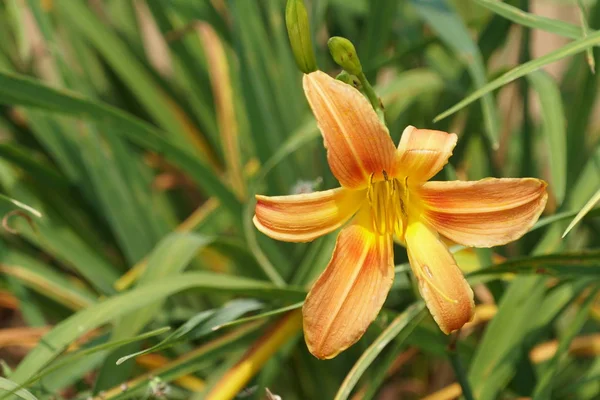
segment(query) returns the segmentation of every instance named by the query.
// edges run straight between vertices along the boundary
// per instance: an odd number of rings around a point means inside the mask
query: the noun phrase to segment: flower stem
[[[461,362],[459,354],[457,350],[457,342],[460,331],[451,336],[450,342],[447,348],[447,352],[453,369],[457,379],[462,389],[462,393],[465,399],[466,400],[474,400],[474,399],[466,373]]]
[[[360,72],[357,76],[368,99],[382,122],[385,123],[385,120],[383,106],[379,98],[371,85],[368,81],[364,72]]]

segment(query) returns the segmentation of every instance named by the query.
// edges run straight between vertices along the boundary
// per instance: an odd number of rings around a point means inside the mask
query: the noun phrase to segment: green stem
[[[367,97],[371,104],[373,108],[376,112],[380,120],[385,124],[385,120],[383,107],[379,98],[371,85],[368,81],[364,72],[360,72],[357,76]]]
[[[462,389],[462,393],[465,400],[474,400],[473,394],[467,377],[466,372],[464,369],[457,350],[456,345],[460,331],[455,333],[451,339],[447,349],[448,355],[453,369],[457,379]]]

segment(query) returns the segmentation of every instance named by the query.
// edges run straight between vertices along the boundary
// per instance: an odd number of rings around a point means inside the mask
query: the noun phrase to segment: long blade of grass
[[[496,89],[530,73],[548,64],[578,53],[584,51],[588,48],[600,44],[600,32],[596,32],[586,37],[572,42],[562,47],[543,56],[525,63],[505,73],[498,78],[481,87],[447,110],[441,113],[434,118],[434,123],[451,115]]]
[[[542,124],[545,137],[549,151],[549,158],[548,163],[550,168],[552,180],[551,189],[555,196],[558,204],[561,204],[564,198],[566,186],[567,158],[566,150],[567,148],[566,125],[567,125],[559,88],[551,76],[542,71],[537,71],[528,75],[528,79],[533,88],[537,93],[540,101],[542,114]]]
[[[264,306],[260,302],[250,299],[238,299],[225,304],[221,309],[203,311],[190,319],[171,334],[157,344],[151,347],[141,351],[121,357],[117,360],[116,364],[119,365],[130,359],[146,354],[153,353],[172,346],[187,336],[193,339],[197,339],[211,333],[217,327],[248,312],[257,310]]]
[[[238,392],[242,390],[247,384],[247,383],[282,346],[300,333],[302,326],[302,316],[299,310],[295,310],[290,312],[281,318],[254,343],[248,349],[236,363],[220,378],[206,395],[206,400],[217,400],[234,398]]]
[[[205,141],[201,133],[196,130],[179,107],[156,83],[148,72],[131,53],[127,46],[93,14],[90,8],[83,3],[78,2],[68,5],[60,3],[56,3],[65,22],[74,27],[101,53],[104,58],[130,87],[138,100],[156,120],[164,130],[177,132],[177,136],[170,138],[176,143],[183,144],[192,144],[199,153],[204,157],[206,162],[214,168],[218,168],[218,163],[210,147]]]
[[[269,311],[248,317],[238,319],[215,326],[211,329],[214,331],[222,329],[228,327],[249,322],[252,321],[262,319],[287,312],[302,307],[304,302],[298,302],[291,305],[279,308]]]
[[[81,350],[70,352],[53,364],[44,369],[33,377],[27,382],[28,385],[45,377],[55,372],[60,371],[64,367],[84,358],[90,357],[90,356],[100,352],[109,350],[160,335],[170,330],[170,327],[163,327],[136,336],[121,340],[115,340],[85,348]]]
[[[540,218],[536,224],[531,228],[529,232],[542,228],[557,222],[563,221],[570,218],[575,217],[580,211],[579,209],[574,211],[568,211],[562,212],[546,217]],[[600,208],[595,208],[597,209],[590,210],[587,215],[590,216],[595,216],[600,215]]]
[[[222,360],[222,355],[239,349],[242,346],[247,347],[249,344],[245,339],[263,324],[258,323],[254,323],[240,327],[233,331],[207,342],[161,367],[136,377],[124,383],[107,390],[92,399],[96,400],[119,399],[131,398],[132,395],[141,393],[152,377],[158,377],[165,382],[168,382],[189,373],[196,372],[203,362],[208,361]],[[126,386],[127,390],[123,390]]]
[[[0,271],[4,274],[11,276],[17,279],[27,287],[73,310],[78,310],[90,306],[96,302],[96,295],[81,285],[82,282],[67,278],[47,265],[28,255],[14,250],[9,250],[0,264]]]
[[[245,184],[242,169],[243,161],[240,152],[239,133],[234,98],[234,90],[230,76],[230,67],[223,43],[213,28],[208,23],[201,23],[197,29],[198,34],[204,45],[208,61],[214,98],[216,102],[215,107],[224,156],[227,170],[232,186],[238,195],[243,198],[245,194]]]
[[[20,385],[5,378],[0,377],[0,391],[13,394],[25,400],[39,400],[35,396],[28,391],[24,389],[19,389]]]
[[[582,220],[600,200],[600,189],[598,189],[594,195],[590,199],[581,209],[565,230],[562,235],[562,239],[572,230],[574,226]]]
[[[11,377],[15,382],[23,382],[36,373],[50,361],[57,356],[72,342],[86,332],[150,304],[187,289],[193,289],[204,292],[237,294],[263,298],[289,299],[297,301],[303,299],[306,293],[301,289],[287,288],[283,289],[264,282],[249,279],[206,272],[190,272],[167,278],[138,287],[126,293],[114,296],[103,302],[90,307],[79,312],[57,324],[51,332],[44,336],[43,342],[30,352],[20,364]]]
[[[81,118],[102,120],[109,128],[104,133],[122,135],[145,148],[159,153],[184,170],[202,186],[206,191],[219,199],[225,208],[239,216],[241,212],[241,205],[234,195],[213,172],[210,167],[189,152],[165,140],[161,132],[150,125],[114,107],[89,99],[84,98],[73,92],[51,88],[29,78],[0,71],[0,103],[12,105],[18,104],[61,113]]]
[[[508,382],[514,373],[515,366],[522,354],[514,350],[516,346],[520,346],[525,337],[529,333],[531,328],[543,302],[544,295],[546,290],[540,277],[525,277],[513,282],[505,292],[499,305],[498,312],[488,325],[483,337],[478,345],[469,368],[469,377],[474,397],[479,400],[489,400],[497,398],[498,393]],[[507,330],[507,325],[512,328]]]
[[[584,5],[582,0],[577,0],[577,5],[578,5],[581,23],[582,37],[586,37],[590,34],[590,30],[587,19],[587,13]],[[595,61],[593,52],[593,48],[589,48],[586,52],[586,56],[588,64],[592,73],[595,73]]]
[[[485,66],[480,52],[462,20],[448,5],[445,0],[412,0],[412,4],[428,23],[431,29],[435,31],[442,41],[454,51],[459,59],[466,65],[475,87],[479,90],[485,87],[487,82]],[[494,97],[489,92],[480,96],[485,125],[485,131],[489,141],[494,149],[498,146],[500,124]]]
[[[58,172],[41,158],[39,154],[32,153],[30,149],[16,145],[10,144],[0,144],[0,157],[23,169],[36,179],[53,187],[60,187],[64,188],[68,186],[68,181],[65,176]]]
[[[383,350],[388,343],[400,335],[405,339],[425,315],[424,311],[424,303],[420,302],[409,307],[394,319],[390,324],[368,348],[360,357],[354,365],[342,383],[335,397],[335,400],[346,400],[362,375],[375,359]]]
[[[528,27],[542,30],[573,39],[578,39],[582,37],[581,28],[576,25],[566,22],[541,16],[531,13],[526,12],[506,2],[498,0],[472,0],[476,3],[488,9],[493,12],[506,18],[518,24]]]
[[[0,194],[0,201],[7,203],[9,208],[15,208],[19,210],[27,211],[30,214],[38,218],[42,218],[42,213],[33,207],[26,204],[15,199],[9,197],[3,194]]]
[[[470,273],[469,277],[492,274],[514,273],[523,274],[546,274],[560,276],[587,276],[585,275],[597,276],[600,272],[600,250],[594,250],[577,253],[553,254],[520,258],[514,258],[491,267],[481,269]]]
[[[595,300],[600,289],[596,286],[589,294],[577,313],[574,319],[560,339],[558,348],[556,352],[539,381],[533,393],[532,400],[544,400],[552,397],[552,390],[555,385],[554,378],[562,360],[568,349],[571,342],[580,330],[582,329],[588,318],[589,311]]]
[[[43,201],[35,196],[33,192],[24,181],[19,181],[11,168],[0,163],[0,181],[10,196],[17,198],[39,210],[43,214],[42,218],[31,220],[16,218],[10,220],[11,227],[21,236],[51,255],[62,264],[75,270],[102,293],[109,294],[114,292],[112,285],[119,275],[113,265],[107,261],[104,254],[97,252],[97,248],[91,246],[83,240],[83,235],[70,228],[60,214]],[[0,215],[7,213],[3,209],[5,204],[0,202]]]

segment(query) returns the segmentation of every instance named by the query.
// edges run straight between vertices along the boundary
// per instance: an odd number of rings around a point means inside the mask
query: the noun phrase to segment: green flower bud
[[[297,65],[300,70],[305,73],[309,73],[317,70],[316,60],[311,38],[307,12],[303,0],[287,0],[285,19],[289,38],[293,54]]]
[[[353,75],[358,75],[362,73],[362,67],[354,46],[348,39],[341,37],[331,37],[328,42],[328,46],[331,54],[335,62],[345,70]]]
[[[355,87],[359,87],[360,83],[359,79],[355,76],[350,74],[346,71],[344,70],[336,76],[336,79],[341,81],[347,84],[351,85]]]

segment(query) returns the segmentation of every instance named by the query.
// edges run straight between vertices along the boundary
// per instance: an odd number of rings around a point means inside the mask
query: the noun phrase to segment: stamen
[[[385,170],[382,170],[383,181],[375,182],[375,177],[372,173],[369,178],[369,184],[367,190],[367,198],[371,211],[373,227],[376,232],[383,235],[391,234],[395,234],[402,238],[405,230],[407,217],[403,198],[406,194],[406,189],[399,180],[389,176]]]

